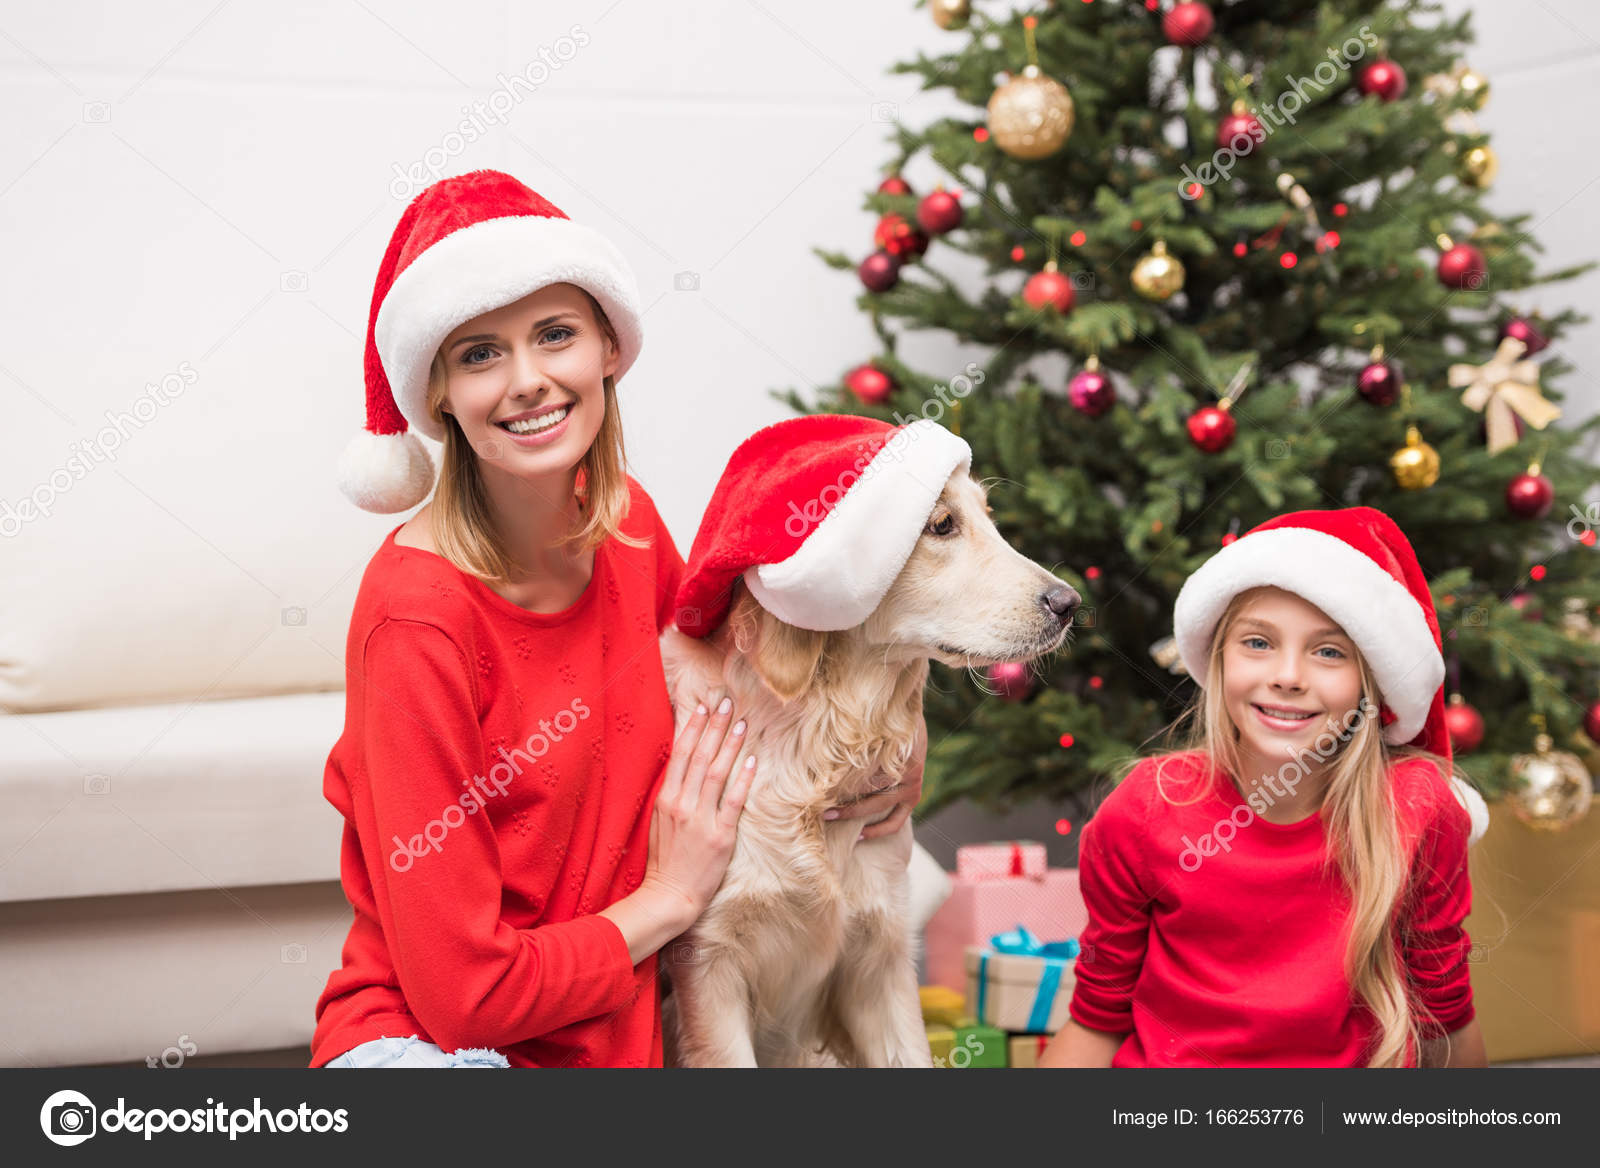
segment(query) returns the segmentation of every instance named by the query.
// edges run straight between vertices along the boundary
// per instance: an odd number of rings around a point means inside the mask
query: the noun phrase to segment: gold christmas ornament
[[[1177,647],[1175,637],[1167,636],[1151,645],[1148,651],[1153,661],[1173,675],[1185,676],[1187,672]]]
[[[1453,364],[1447,370],[1448,385],[1464,390],[1461,400],[1464,405],[1486,414],[1487,450],[1491,455],[1515,445],[1518,440],[1515,414],[1533,429],[1542,430],[1561,416],[1561,409],[1541,396],[1539,384],[1539,365],[1524,358],[1526,343],[1514,337],[1506,337],[1500,341],[1493,359],[1481,365]]]
[[[1165,301],[1182,289],[1186,274],[1184,266],[1178,258],[1168,253],[1164,240],[1156,240],[1151,251],[1137,261],[1132,272],[1132,282],[1136,291],[1147,299]]]
[[[1072,130],[1075,116],[1073,100],[1065,86],[1043,74],[1039,68],[1035,40],[1036,17],[1031,15],[1023,18],[1028,63],[1020,75],[1009,80],[995,91],[988,104],[988,128],[995,144],[1010,156],[1026,160],[1037,160],[1053,154],[1063,146]]]
[[[1434,485],[1438,480],[1440,473],[1440,457],[1436,449],[1422,440],[1419,430],[1415,425],[1408,425],[1404,447],[1398,450],[1391,456],[1390,465],[1397,483],[1401,488],[1409,490],[1425,489]]]
[[[1487,103],[1490,88],[1488,79],[1478,71],[1468,68],[1462,68],[1454,75],[1460,93],[1467,99],[1472,109],[1481,110]]]
[[[1498,158],[1493,149],[1487,145],[1480,145],[1469,150],[1464,154],[1458,166],[1458,175],[1464,183],[1477,188],[1485,188],[1492,184],[1498,172]]]
[[[1511,786],[1506,798],[1514,814],[1524,823],[1537,830],[1554,831],[1562,830],[1581,820],[1588,813],[1593,797],[1591,777],[1576,754],[1552,749],[1552,740],[1548,734],[1540,733],[1535,738],[1534,753],[1514,755],[1510,768]]]
[[[1074,103],[1066,87],[1043,74],[1036,65],[1028,64],[1019,75],[997,89],[988,103],[988,127],[995,145],[1013,157],[1026,160],[1042,159],[1058,151],[1066,143],[1074,124]]]
[[[947,30],[958,30],[966,27],[971,15],[971,8],[969,0],[930,0],[930,6],[935,23],[939,28]]]

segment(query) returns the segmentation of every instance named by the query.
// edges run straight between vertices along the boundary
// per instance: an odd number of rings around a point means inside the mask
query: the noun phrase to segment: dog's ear
[[[729,620],[733,627],[736,647],[748,656],[761,680],[784,702],[791,701],[811,685],[819,670],[828,639],[828,633],[798,628],[784,622],[763,608],[748,592],[741,588],[731,606]]]

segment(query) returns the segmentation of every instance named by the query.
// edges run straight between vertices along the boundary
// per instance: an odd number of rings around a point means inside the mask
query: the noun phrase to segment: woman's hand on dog
[[[887,813],[887,817],[865,827],[859,837],[863,842],[896,833],[909,817],[921,798],[928,741],[925,723],[920,722],[913,752],[903,779],[898,783],[851,802],[840,804],[823,814],[825,819],[879,818]]]
[[[689,925],[700,916],[720,885],[732,855],[737,826],[756,771],[753,754],[735,770],[735,762],[745,741],[745,721],[732,725],[731,701],[725,699],[712,714],[701,704],[691,716],[675,741],[652,815],[647,865],[643,883],[681,904]]]

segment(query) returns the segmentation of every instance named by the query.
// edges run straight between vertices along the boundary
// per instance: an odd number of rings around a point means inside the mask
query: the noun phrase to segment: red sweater
[[[1372,1015],[1356,1002],[1343,971],[1350,900],[1335,866],[1324,866],[1329,852],[1321,813],[1281,826],[1256,815],[1223,774],[1205,790],[1196,754],[1176,756],[1166,764],[1166,802],[1155,784],[1156,760],[1147,758],[1111,793],[1085,828],[1080,848],[1080,883],[1089,916],[1070,1011],[1077,1023],[1096,1030],[1127,1034],[1112,1066],[1364,1066],[1373,1029]],[[1454,1031],[1474,1018],[1463,921],[1471,907],[1467,860],[1470,819],[1438,772],[1418,759],[1395,764],[1390,776],[1411,883],[1403,911],[1408,933],[1397,949],[1422,1007],[1417,1015],[1424,1038]]]
[[[654,542],[638,550],[609,539],[596,549],[592,577],[580,600],[560,613],[532,614],[434,553],[397,545],[392,531],[369,563],[355,604],[347,644],[347,701],[345,727],[327,762],[323,792],[346,820],[340,871],[355,917],[341,959],[317,1004],[311,1067],[376,1037],[418,1035],[445,1048],[498,1048],[514,1066],[662,1066],[661,1019],[654,954],[635,967],[619,927],[596,913],[632,892],[643,880],[655,793],[670,753],[673,724],[657,637],[670,620],[683,561],[647,493],[630,477],[631,509],[621,529]]]

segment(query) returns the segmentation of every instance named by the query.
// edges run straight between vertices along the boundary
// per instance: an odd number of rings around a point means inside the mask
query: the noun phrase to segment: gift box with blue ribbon
[[[1074,961],[1080,949],[1076,938],[1044,943],[1022,925],[992,937],[988,945],[966,947],[968,985],[967,997],[979,1022],[1017,1033],[1052,1034],[1065,1024],[1075,982]]]

